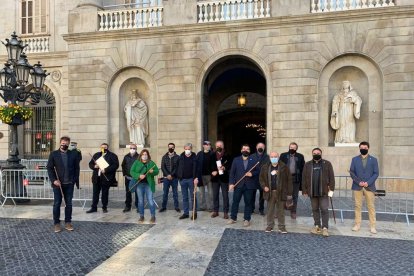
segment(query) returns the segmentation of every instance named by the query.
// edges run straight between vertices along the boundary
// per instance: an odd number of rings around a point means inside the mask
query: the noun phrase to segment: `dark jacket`
[[[292,178],[289,169],[283,162],[279,161],[278,164],[277,183],[278,197],[277,201],[286,201],[288,196],[292,196],[293,189]],[[272,166],[270,162],[264,165],[263,165],[260,171],[259,179],[261,187],[263,190],[263,197],[265,200],[269,200],[271,195],[271,176],[270,172],[272,171],[270,169]],[[264,190],[265,186],[269,188],[269,192],[265,192]]]
[[[131,154],[126,154],[123,159],[121,166],[122,168],[123,176],[127,176],[131,177],[130,172],[132,166],[136,159],[137,161],[139,154],[137,153],[135,153],[132,157]]]
[[[162,157],[161,164],[161,169],[163,173],[164,177],[166,177],[169,175],[170,175],[174,178],[178,177],[177,176],[178,163],[179,159],[179,155],[177,155],[174,151],[174,154],[170,159],[169,154],[168,152]]]
[[[116,172],[119,166],[119,163],[117,155],[113,153],[108,150],[104,158],[109,165],[110,166],[105,169],[105,175],[100,175],[101,184],[111,186],[112,184],[117,182],[116,179]],[[98,168],[94,168],[95,164],[95,160],[99,159],[102,155],[102,152],[98,152],[93,155],[93,157],[89,163],[89,168],[93,170],[92,181],[93,184],[97,184],[99,179],[98,173],[99,169]]]
[[[303,169],[305,164],[305,160],[303,155],[297,152],[295,154],[296,168],[296,172],[294,176],[292,177],[292,181],[300,183],[302,183],[302,177]],[[280,161],[281,161],[286,164],[289,169],[290,154],[289,152],[285,152],[280,155]],[[300,184],[300,188],[301,190],[301,186]]]
[[[217,175],[211,177],[211,182],[218,182],[219,180],[224,183],[228,183],[229,181],[229,173],[231,168],[232,162],[232,161],[231,157],[224,152],[220,159],[218,158],[216,152],[214,152],[213,159],[213,165],[215,166],[213,170],[213,171],[217,171]],[[222,175],[219,175],[216,161],[218,161],[221,160],[221,164],[225,167],[225,169]]]
[[[56,150],[51,152],[47,163],[47,169],[50,182],[51,180],[52,187],[54,187],[53,182],[58,179],[63,182],[64,173],[65,169],[61,155],[60,150]],[[67,152],[68,160],[68,166],[69,178],[73,184],[79,183],[79,175],[80,171],[78,159],[77,155],[73,152],[68,150]],[[56,173],[55,171],[56,168]],[[57,171],[57,176],[56,174]]]
[[[359,184],[359,182],[368,182],[368,187],[372,192],[376,191],[375,182],[379,175],[378,161],[374,156],[368,155],[367,165],[364,169],[362,162],[362,158],[360,155],[353,158],[351,164],[350,169],[352,180],[353,178],[352,190],[360,190],[363,188]]]
[[[259,166],[258,164],[257,167],[259,173],[254,178],[254,179],[256,183],[256,188],[258,189],[262,188],[260,187],[259,176],[260,170],[262,166],[269,163],[270,161],[269,155],[267,153],[263,152],[262,154],[258,154],[258,152],[256,152],[250,155],[250,157],[252,157],[255,162],[255,163],[259,162]]]
[[[245,170],[244,167],[242,156],[238,156],[233,160],[229,176],[229,184],[236,184],[251,168],[255,167],[251,172],[253,177],[244,177],[238,184],[234,189],[240,189],[244,187],[244,186],[248,189],[257,189],[256,179],[257,179],[260,171],[259,164],[256,167],[257,161],[253,157],[249,156],[248,159],[248,164]]]
[[[197,153],[197,161],[198,175],[203,175],[202,171],[203,171],[204,156],[204,151],[202,150]],[[214,152],[213,151],[209,151],[210,159],[210,161],[208,165],[209,174],[207,175],[211,175],[211,172],[216,168],[215,165],[215,160],[213,164],[214,154]],[[204,186],[204,184],[201,177],[199,180],[198,187],[203,186]]]
[[[327,196],[329,190],[334,191],[335,187],[335,180],[333,168],[331,163],[327,160],[321,159],[322,167],[320,180],[322,185],[322,196]],[[312,183],[313,167],[314,161],[313,160],[306,162],[303,170],[302,181],[302,193],[307,195],[312,196]]]
[[[197,158],[195,153],[193,152],[192,152],[189,158],[191,158],[193,163],[193,167],[192,176],[193,179],[198,178],[199,182],[201,178],[201,176],[197,167]],[[177,174],[177,178],[181,180],[183,178],[183,174],[184,158],[188,158],[186,157],[184,151],[179,157],[178,163]]]

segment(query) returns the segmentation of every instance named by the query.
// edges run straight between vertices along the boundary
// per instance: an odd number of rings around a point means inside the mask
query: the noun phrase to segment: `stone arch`
[[[266,143],[270,148],[273,139],[272,122],[273,118],[272,103],[272,87],[270,70],[267,64],[258,56],[252,52],[244,49],[227,49],[216,53],[206,60],[201,68],[197,77],[196,86],[195,103],[196,113],[198,117],[195,119],[199,122],[199,126],[196,130],[196,135],[197,141],[202,141],[203,137],[203,119],[204,85],[207,77],[211,71],[215,66],[226,58],[239,57],[245,59],[254,64],[263,76],[266,83],[266,110],[268,111],[266,114],[267,134]]]
[[[340,89],[342,81],[346,79],[350,81],[354,89],[356,89],[363,101],[363,106],[361,112],[361,118],[357,124],[357,128],[356,141],[362,140],[375,141],[377,142],[372,144],[372,151],[379,155],[382,151],[383,141],[382,143],[383,97],[383,86],[382,73],[377,65],[373,60],[366,56],[354,53],[347,53],[339,56],[328,62],[323,69],[320,76],[318,84],[319,122],[319,145],[324,147],[333,146],[333,132],[330,127],[329,122],[330,114],[332,106],[332,99],[336,92]]]
[[[125,96],[126,96],[130,89],[136,89],[140,90],[139,96],[143,98],[148,107],[149,135],[146,140],[146,146],[156,149],[158,126],[157,88],[152,76],[152,75],[142,68],[136,67],[127,67],[121,69],[114,74],[109,84],[107,100],[108,115],[108,141],[112,149],[118,150],[124,146],[127,142],[123,136],[126,132],[126,126],[123,122],[124,117],[123,106],[126,100]]]

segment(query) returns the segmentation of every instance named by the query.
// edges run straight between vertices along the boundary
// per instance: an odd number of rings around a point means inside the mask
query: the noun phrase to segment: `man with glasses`
[[[158,212],[162,212],[166,211],[170,187],[172,188],[175,211],[180,212],[178,200],[178,186],[177,169],[178,165],[179,155],[176,154],[175,149],[175,143],[168,143],[168,151],[162,158],[161,165],[161,169],[164,175],[163,182],[163,196],[162,207]]]

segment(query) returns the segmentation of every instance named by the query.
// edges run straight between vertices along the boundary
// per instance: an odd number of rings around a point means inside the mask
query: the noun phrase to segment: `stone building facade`
[[[410,153],[414,148],[414,5],[409,0],[391,1],[361,1],[372,5],[356,7],[331,7],[330,3],[335,1],[269,0],[239,1],[239,6],[231,1],[166,0],[162,1],[118,1],[86,0],[82,1],[46,0],[48,4],[48,26],[46,46],[28,54],[30,61],[40,60],[52,74],[45,83],[56,98],[56,123],[55,136],[68,135],[77,142],[85,155],[97,151],[101,142],[108,142],[113,151],[120,155],[127,153],[125,146],[129,141],[123,108],[132,90],[136,89],[148,107],[149,134],[144,144],[158,162],[166,151],[168,142],[174,142],[180,152],[185,143],[192,142],[199,151],[203,140],[223,139],[234,155],[242,143],[266,142],[268,148],[283,152],[291,141],[299,143],[299,150],[309,160],[312,147],[322,147],[324,158],[332,161],[337,174],[346,174],[352,156],[359,152],[357,147],[335,147],[333,129],[329,126],[332,98],[341,89],[342,81],[349,80],[362,99],[361,116],[357,122],[356,141],[368,140],[371,144],[371,153],[379,157],[382,176],[414,176],[414,171],[410,169],[414,159]],[[9,1],[4,4],[0,19],[1,37],[7,38],[13,30],[21,30],[20,1]],[[1,125],[1,130],[5,135],[0,141],[0,153],[3,160],[7,155],[7,125]],[[247,104],[242,107],[237,105],[237,98],[242,94],[246,96]],[[38,34],[22,36],[30,39]],[[6,58],[3,48],[0,56]]]

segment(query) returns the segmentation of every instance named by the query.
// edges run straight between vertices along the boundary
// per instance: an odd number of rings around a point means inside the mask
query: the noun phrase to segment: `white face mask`
[[[130,149],[130,154],[133,155],[137,152],[136,151],[135,149]]]
[[[144,155],[141,157],[143,161],[146,161],[148,158],[148,156]]]
[[[192,154],[191,153],[191,150],[185,150],[185,154],[188,155]]]

